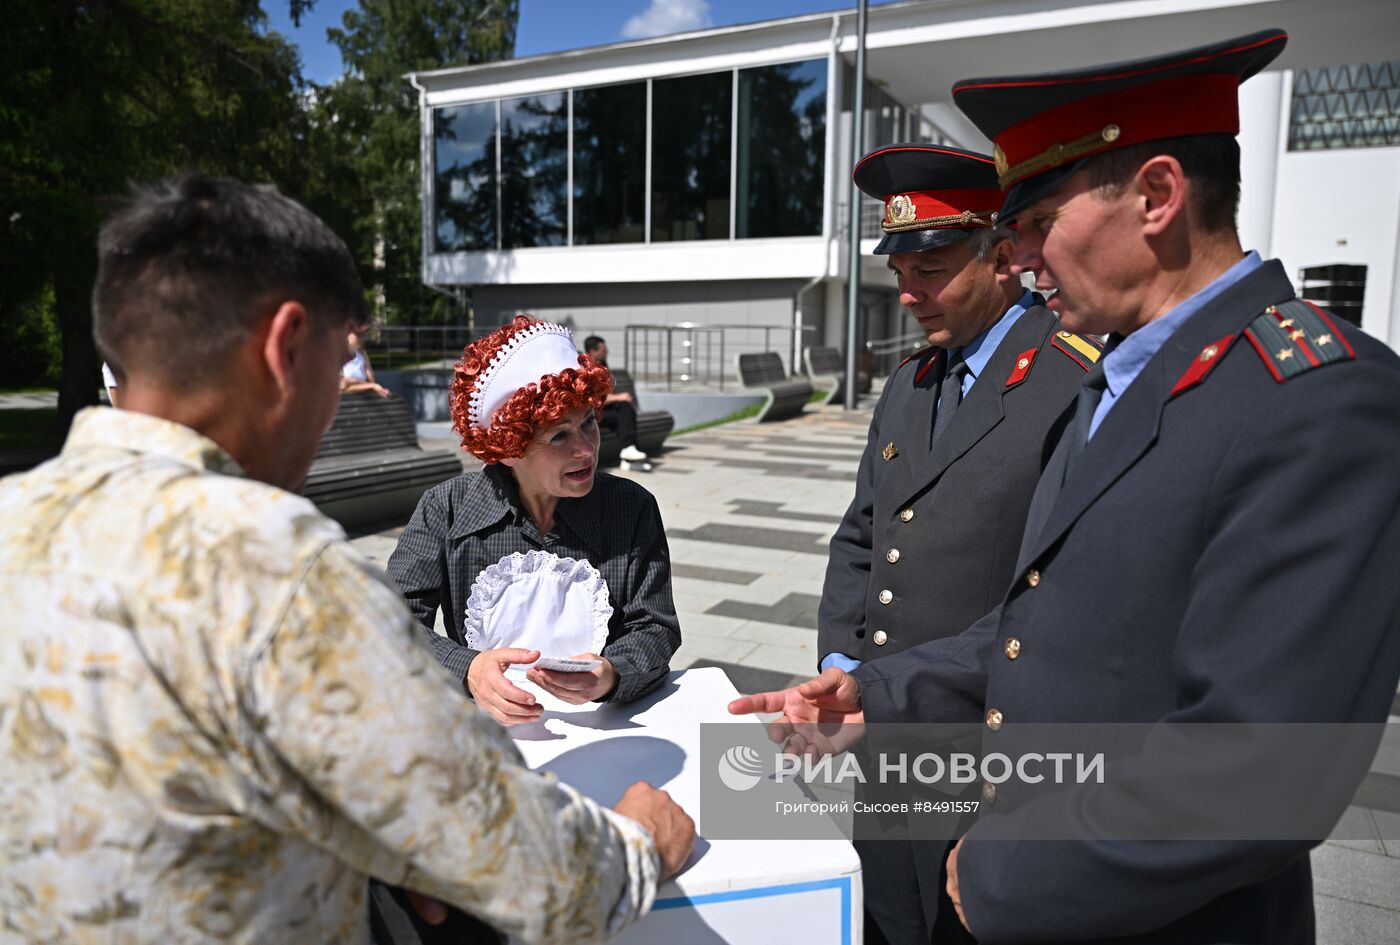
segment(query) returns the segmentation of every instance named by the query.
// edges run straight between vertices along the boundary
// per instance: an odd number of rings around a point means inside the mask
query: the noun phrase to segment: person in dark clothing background
[[[615,431],[622,444],[620,455],[622,469],[650,471],[651,466],[648,455],[637,447],[637,409],[634,395],[629,392],[612,391],[603,407],[599,419],[600,426]],[[585,338],[584,351],[594,362],[607,367],[608,348],[605,339],[595,334]]]

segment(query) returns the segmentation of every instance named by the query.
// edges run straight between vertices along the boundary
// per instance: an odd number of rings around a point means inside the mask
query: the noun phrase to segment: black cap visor
[[[884,255],[931,250],[952,244],[970,236],[974,229],[962,228],[943,228],[918,230],[895,233],[885,233],[873,252],[877,255]]]
[[[1093,155],[1030,177],[1014,185],[1008,190],[998,217],[998,221],[1008,225],[1017,222],[1016,217],[1039,200],[1052,194],[1063,185],[1091,159]]]

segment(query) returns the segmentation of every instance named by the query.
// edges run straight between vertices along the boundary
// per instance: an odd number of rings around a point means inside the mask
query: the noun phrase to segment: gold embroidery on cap
[[[1001,186],[1004,190],[1022,179],[1045,170],[1054,168],[1100,149],[1106,144],[1112,144],[1121,138],[1122,130],[1117,124],[1110,123],[1098,131],[1069,142],[1057,142],[1041,152],[1013,166],[1007,166],[1004,154],[997,148],[994,156]]]

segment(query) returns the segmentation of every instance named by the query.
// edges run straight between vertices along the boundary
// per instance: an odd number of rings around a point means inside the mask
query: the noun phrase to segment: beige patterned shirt
[[[305,499],[245,478],[228,453],[188,428],[140,414],[98,408],[79,414],[60,458],[0,486],[0,942],[359,943],[368,938],[366,879],[368,874],[436,896],[530,942],[597,942],[619,931],[651,906],[659,869],[654,843],[638,825],[523,767],[513,743],[438,666],[398,594]]]

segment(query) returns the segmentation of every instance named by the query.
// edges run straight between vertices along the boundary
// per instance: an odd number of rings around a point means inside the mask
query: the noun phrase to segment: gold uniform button
[[[1034,588],[1038,586],[1042,577],[1038,570],[1032,569],[1026,574],[1026,581],[1029,587]]]
[[[876,630],[873,635],[873,642],[878,646],[883,646],[887,641],[887,635],[885,631],[881,630]]]
[[[887,589],[880,591],[879,599],[882,604],[889,604],[892,602],[893,596],[891,591]]]
[[[1016,660],[1020,655],[1022,646],[1021,642],[1016,638],[1008,638],[1004,644],[1004,651],[1007,658],[1011,660]]]
[[[900,558],[900,551],[896,548],[891,548],[886,555],[887,561],[892,564],[897,562]]]
[[[1001,710],[993,708],[986,713],[986,724],[990,730],[997,731],[1002,727],[1003,717]]]
[[[914,516],[914,511],[910,508],[906,508],[899,513],[900,519],[904,522],[910,522]]]
[[[995,784],[988,782],[984,782],[982,789],[982,796],[984,801],[989,804],[995,802],[997,791]]]

